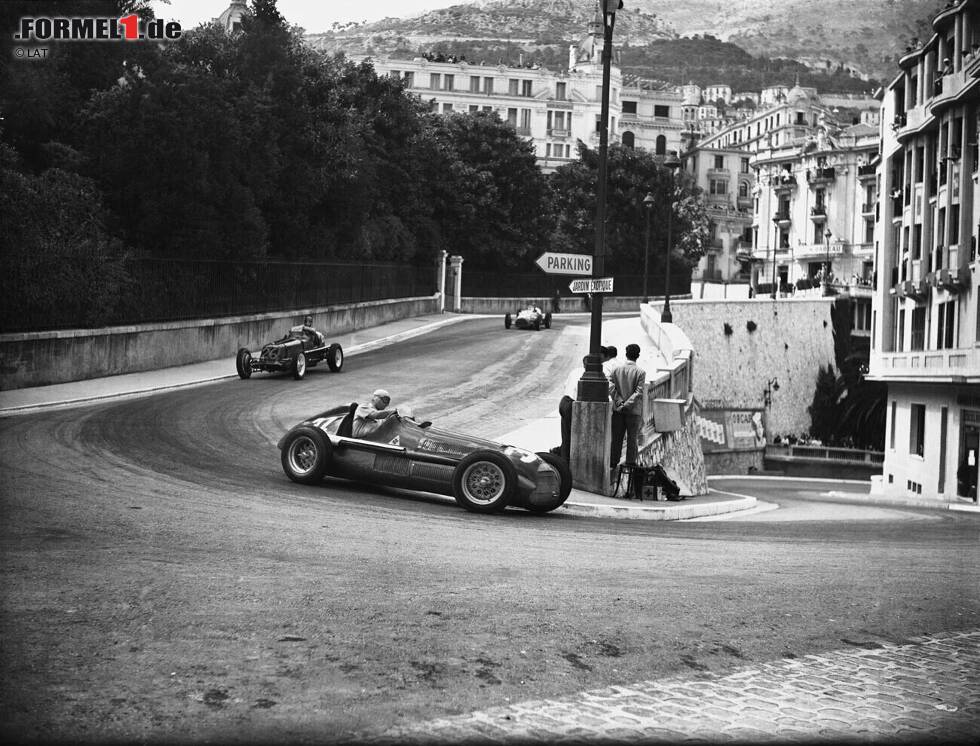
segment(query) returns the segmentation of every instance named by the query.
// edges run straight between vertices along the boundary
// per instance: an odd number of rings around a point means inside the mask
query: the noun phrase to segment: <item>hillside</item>
[[[819,3],[808,0],[691,0],[681,3],[658,0],[628,0],[616,18],[615,47],[635,50],[652,43],[706,35],[734,44],[758,58],[785,58],[802,61],[817,70],[832,71],[842,65],[881,83],[896,75],[895,62],[911,38],[927,39],[931,32],[930,18],[944,3],[940,0],[825,0]],[[376,23],[337,25],[330,31],[307,35],[313,45],[328,51],[343,51],[349,54],[407,54],[437,49],[459,53],[468,47],[475,53],[485,49],[484,59],[509,61],[539,55],[539,61],[562,66],[568,44],[586,34],[594,17],[594,4],[584,0],[477,0],[404,18],[388,18]],[[630,69],[640,75],[676,82],[656,69]],[[677,60],[670,68],[682,67],[686,60]]]

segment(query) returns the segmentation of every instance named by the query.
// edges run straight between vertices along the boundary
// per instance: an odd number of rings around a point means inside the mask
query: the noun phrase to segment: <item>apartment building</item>
[[[980,322],[977,285],[977,246],[980,209],[978,134],[980,111],[980,0],[962,0],[948,3],[932,20],[933,34],[927,42],[910,47],[899,61],[900,72],[884,93],[882,110],[881,159],[878,169],[881,198],[875,233],[877,282],[873,302],[873,337],[869,378],[888,383],[886,449],[881,488],[886,495],[919,496],[948,502],[976,500],[980,439]]]

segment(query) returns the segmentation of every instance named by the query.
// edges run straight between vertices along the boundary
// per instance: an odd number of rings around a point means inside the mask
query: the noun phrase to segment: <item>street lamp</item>
[[[675,171],[680,167],[681,163],[677,157],[675,151],[670,151],[662,164],[669,169],[670,180],[668,193],[667,216],[667,234],[665,280],[665,300],[661,316],[661,323],[672,323],[672,316],[670,308],[670,264],[672,244],[672,215],[674,207],[673,197],[675,196]]]
[[[643,303],[649,303],[648,288],[648,273],[650,242],[650,218],[655,200],[652,193],[648,192],[642,201],[645,215],[645,244],[644,261],[643,284]]]
[[[593,278],[601,278],[604,272],[608,144],[608,136],[612,42],[616,11],[622,7],[622,0],[601,0],[604,32],[601,60],[602,66],[601,104],[600,113],[597,188],[595,220],[595,242],[593,268]],[[590,344],[584,371],[577,385],[577,400],[589,402],[608,402],[608,381],[602,369],[601,342],[602,307],[603,293],[595,293],[592,300],[590,328]]]
[[[825,250],[826,256],[825,260],[824,281],[824,285],[829,285],[829,280],[831,273],[831,267],[829,251],[829,241],[832,236],[831,230],[827,229],[824,234],[825,240]]]

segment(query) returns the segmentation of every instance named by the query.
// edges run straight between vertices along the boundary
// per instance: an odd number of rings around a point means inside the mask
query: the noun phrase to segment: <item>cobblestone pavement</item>
[[[750,667],[725,676],[700,674],[587,691],[561,699],[528,701],[466,714],[393,728],[369,743],[413,743],[678,742],[905,742],[980,743],[980,629],[972,631],[913,638],[902,644],[854,642],[855,647]]]

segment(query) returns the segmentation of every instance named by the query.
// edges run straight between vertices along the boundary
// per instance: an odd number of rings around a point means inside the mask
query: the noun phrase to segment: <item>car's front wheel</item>
[[[326,357],[329,369],[333,372],[340,372],[343,366],[344,358],[343,350],[340,344],[334,343],[329,346]]]
[[[493,513],[504,509],[509,502],[516,488],[518,476],[514,465],[502,454],[494,451],[480,450],[472,453],[463,458],[456,467],[452,479],[453,495],[457,502],[468,511],[479,513]]]
[[[303,425],[288,435],[281,452],[281,461],[284,472],[293,481],[304,484],[317,484],[327,471],[332,453],[332,448],[328,439],[316,428]]]
[[[236,358],[236,367],[239,377],[244,380],[250,378],[252,371],[251,363],[252,359],[251,352],[246,348],[242,347],[238,351]]]
[[[298,352],[293,362],[292,373],[295,380],[300,380],[305,376],[307,364],[306,363],[306,355],[302,352]]]
[[[572,474],[568,463],[564,458],[548,452],[538,452],[536,455],[557,472],[560,481],[559,492],[553,501],[536,505],[528,505],[528,511],[542,513],[552,511],[564,504],[570,494],[572,487]]]

